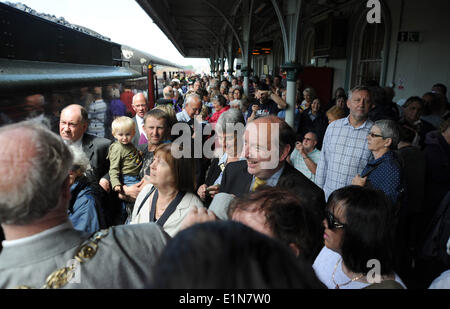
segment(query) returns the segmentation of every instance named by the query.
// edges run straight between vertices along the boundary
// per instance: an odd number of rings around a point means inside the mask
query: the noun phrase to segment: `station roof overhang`
[[[233,57],[239,57],[238,51],[242,44],[243,14],[250,14],[243,9],[243,4],[247,1],[251,4],[251,42],[255,44],[274,40],[280,33],[280,25],[277,14],[271,0],[230,0],[226,1],[219,0],[137,0],[137,2],[174,45],[183,57],[190,58],[211,58],[215,57],[212,47],[219,45],[225,50],[232,34],[233,46]],[[316,16],[328,12],[333,12],[336,8],[353,3],[357,0],[303,0],[301,16]],[[285,7],[288,0],[276,1],[281,8]],[[241,40],[240,45],[237,39]]]
[[[183,57],[190,58],[209,58],[212,56],[211,51],[211,47],[218,44],[225,49],[229,40],[229,34],[234,34],[233,41],[236,43],[236,36],[240,36],[242,29],[241,21],[242,15],[241,8],[243,0],[230,0],[226,1],[220,0],[172,0],[168,1],[154,0],[136,0],[143,9],[174,45]],[[271,5],[270,0],[255,1],[252,12],[256,13],[255,18],[256,24],[269,17],[273,22],[277,22],[275,13],[271,9]],[[233,49],[234,53],[238,53],[239,45],[235,44]],[[257,28],[258,26],[254,24],[253,27]]]

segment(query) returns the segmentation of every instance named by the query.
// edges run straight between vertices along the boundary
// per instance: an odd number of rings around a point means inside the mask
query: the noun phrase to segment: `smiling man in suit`
[[[239,197],[262,186],[278,187],[290,190],[309,205],[317,216],[321,217],[325,204],[324,192],[319,187],[289,164],[285,161],[293,149],[295,138],[295,133],[291,127],[283,120],[275,116],[268,116],[257,119],[246,126],[244,141],[244,156],[247,160],[234,162],[227,165],[224,171],[220,188],[220,192],[223,192],[235,195]]]

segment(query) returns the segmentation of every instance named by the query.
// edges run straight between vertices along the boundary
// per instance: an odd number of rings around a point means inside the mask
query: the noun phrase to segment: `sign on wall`
[[[399,32],[398,37],[398,42],[419,42],[420,40],[420,32],[406,31],[402,31],[404,32]]]

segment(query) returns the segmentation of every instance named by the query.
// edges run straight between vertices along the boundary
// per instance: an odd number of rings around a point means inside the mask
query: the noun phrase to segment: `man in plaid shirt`
[[[351,90],[347,105],[350,110],[350,115],[346,118],[341,119],[333,122],[328,126],[324,139],[321,155],[318,163],[315,180],[316,184],[324,190],[326,199],[327,199],[333,191],[340,188],[351,184],[353,178],[361,173],[372,155],[368,149],[367,140],[367,136],[374,123],[368,119],[368,114],[371,107],[370,95],[370,91],[367,87],[359,86]]]

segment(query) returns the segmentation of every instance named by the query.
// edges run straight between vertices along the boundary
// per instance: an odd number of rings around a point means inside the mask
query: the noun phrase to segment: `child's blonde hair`
[[[121,130],[129,132],[133,131],[134,133],[135,129],[135,122],[134,120],[130,118],[125,116],[123,116],[116,118],[112,123],[112,134],[115,135],[116,135],[117,132]]]

